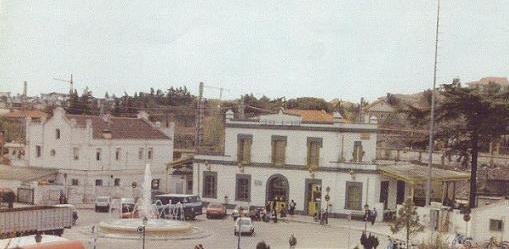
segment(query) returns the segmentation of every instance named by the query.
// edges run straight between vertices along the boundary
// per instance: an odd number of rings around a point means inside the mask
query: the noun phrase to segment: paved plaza
[[[296,216],[284,222],[273,223],[255,222],[256,235],[241,237],[241,248],[255,248],[257,243],[262,240],[266,242],[273,248],[289,248],[288,241],[289,236],[293,233],[298,241],[297,248],[348,248],[349,238],[350,236],[350,248],[360,244],[359,240],[364,223],[357,221],[348,222],[344,219],[330,219],[329,225],[322,226],[313,222],[310,217]],[[237,237],[233,235],[233,222],[231,217],[217,220],[209,220],[203,214],[195,220],[189,222],[194,226],[203,230],[207,233],[206,237],[198,239],[168,240],[146,240],[146,248],[186,248],[193,249],[195,245],[202,244],[206,249],[215,248],[220,249],[237,248]],[[109,213],[96,213],[92,210],[80,208],[78,224],[71,229],[66,230],[63,236],[68,239],[79,240],[83,242],[87,248],[93,248],[91,226],[96,225],[101,221],[112,218]],[[142,239],[116,239],[97,236],[96,249],[106,249],[118,248],[127,249],[142,248]],[[384,231],[385,224],[379,224],[374,226],[368,225],[368,230],[376,234],[381,242],[379,248],[385,248],[387,237],[378,233]]]

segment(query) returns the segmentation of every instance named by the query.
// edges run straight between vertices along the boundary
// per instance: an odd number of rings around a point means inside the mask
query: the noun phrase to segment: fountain
[[[163,219],[159,219],[155,209],[152,204],[151,197],[151,189],[152,179],[150,167],[148,163],[145,168],[144,181],[142,188],[142,196],[141,205],[135,205],[137,206],[141,206],[140,212],[140,218],[118,219],[110,219],[99,223],[100,233],[106,237],[127,238],[138,238],[140,234],[138,230],[140,226],[145,226],[145,233],[147,238],[158,239],[171,239],[194,238],[207,236],[205,233],[197,228],[193,227],[187,222]]]

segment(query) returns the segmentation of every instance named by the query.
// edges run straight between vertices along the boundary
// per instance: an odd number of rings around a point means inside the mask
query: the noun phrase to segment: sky
[[[319,97],[329,100],[336,98],[358,102],[362,96],[371,101],[389,93],[412,93],[431,88],[433,80],[433,67],[437,0],[303,1],[220,1],[174,1],[152,0],[148,1],[44,0],[25,1],[15,0],[0,0],[0,91],[22,92],[22,81],[28,81],[28,95],[34,95],[44,92],[68,92],[68,84],[52,78],[68,78],[72,72],[76,88],[80,91],[88,86],[96,96],[102,97],[106,91],[117,96],[138,91],[149,91],[150,87],[163,89],[184,85],[197,95],[199,81],[210,87],[224,87],[223,99],[234,99],[246,93],[262,96],[292,98],[306,96]],[[509,76],[509,0],[442,0],[441,6],[437,84],[450,82],[457,76],[464,82],[473,81],[488,76]],[[205,88],[205,97],[218,99],[219,91],[214,88]]]

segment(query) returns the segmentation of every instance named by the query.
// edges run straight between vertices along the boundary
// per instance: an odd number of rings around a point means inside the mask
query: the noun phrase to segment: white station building
[[[224,155],[217,156],[203,155],[194,155],[193,191],[202,195],[203,201],[225,203],[230,205],[263,206],[269,201],[279,201],[278,205],[294,200],[297,204],[296,212],[312,215],[319,209],[325,209],[329,204],[329,213],[335,216],[351,213],[355,215],[362,215],[366,204],[372,209],[383,210],[384,205],[380,200],[380,183],[382,178],[375,163],[377,132],[377,123],[375,117],[364,123],[346,123],[339,113],[331,115],[321,111],[297,110],[281,110],[276,114],[262,115],[254,119],[235,119],[232,111],[226,112],[225,133],[225,146]]]
[[[27,167],[38,169],[58,170],[54,182],[47,183],[62,186],[62,190],[70,203],[90,203],[94,201],[96,196],[106,195],[113,198],[130,197],[140,197],[145,165],[150,164],[154,181],[153,190],[167,191],[168,174],[166,165],[173,160],[173,141],[174,125],[170,123],[169,127],[161,127],[160,123],[149,122],[147,113],[139,113],[137,118],[113,117],[109,115],[95,116],[76,115],[66,114],[62,108],[55,108],[52,118],[35,121],[27,119],[25,159]]]

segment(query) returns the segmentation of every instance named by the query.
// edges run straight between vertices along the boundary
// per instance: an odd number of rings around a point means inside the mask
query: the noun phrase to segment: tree
[[[69,104],[67,109],[67,113],[74,114],[81,114],[82,112],[81,106],[80,104],[80,100],[76,90],[75,88],[74,91],[70,94],[69,99]]]
[[[397,218],[395,219],[393,223],[390,227],[392,233],[395,234],[403,230],[404,228],[406,235],[406,241],[407,249],[409,248],[410,237],[424,230],[424,226],[419,222],[419,217],[416,211],[416,207],[414,204],[413,200],[409,198],[405,201],[403,205],[398,212]]]
[[[447,152],[462,155],[467,159],[469,154],[471,161],[470,163],[471,171],[469,205],[472,208],[476,206],[478,157],[480,146],[497,139],[502,135],[506,133],[506,129],[509,118],[509,94],[490,84],[483,89],[462,87],[459,79],[454,79],[452,83],[442,85],[439,91],[438,102],[436,106],[436,120],[437,128],[435,132],[436,141],[444,145]],[[410,116],[414,117],[409,119],[415,123],[419,123],[425,126],[429,121],[429,109],[410,108]]]

